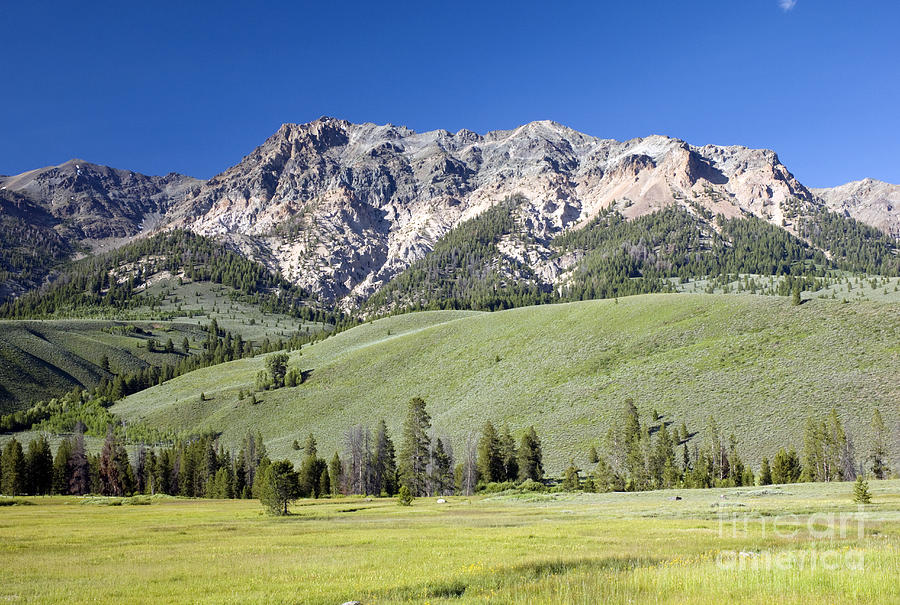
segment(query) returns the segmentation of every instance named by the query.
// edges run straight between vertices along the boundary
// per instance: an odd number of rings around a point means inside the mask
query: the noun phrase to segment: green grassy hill
[[[203,338],[198,325],[148,322],[122,322],[91,320],[50,320],[46,321],[0,321],[0,409],[4,412],[20,409],[33,401],[61,394],[77,386],[93,386],[103,378],[112,378],[114,374],[101,368],[101,360],[105,356],[110,360],[110,371],[126,373],[136,371],[148,366],[177,363],[181,353],[149,352],[145,342],[152,337],[165,343],[169,337],[179,345],[186,335],[190,340]],[[125,332],[127,326],[138,327],[146,333]]]
[[[77,386],[92,387],[105,377],[111,379],[113,374],[100,368],[104,355],[109,359],[111,372],[119,373],[135,372],[150,365],[176,364],[181,357],[181,341],[187,336],[196,354],[208,334],[202,329],[214,318],[220,327],[258,346],[265,340],[288,339],[299,331],[317,333],[323,326],[284,314],[261,312],[260,307],[234,299],[231,287],[205,282],[189,282],[179,285],[173,278],[157,281],[149,290],[152,294],[168,293],[156,309],[140,308],[117,313],[107,309],[96,309],[98,316],[110,315],[115,319],[0,320],[0,414],[26,407],[35,401],[59,395]],[[179,353],[148,352],[146,343],[151,337],[163,344],[171,337]],[[169,320],[153,320],[161,313],[173,318]],[[143,331],[126,330],[130,325]]]
[[[349,330],[292,355],[291,364],[309,372],[308,380],[298,387],[257,394],[258,403],[238,399],[238,391],[252,389],[263,356],[199,370],[127,398],[112,408],[129,421],[177,431],[219,430],[232,445],[248,430],[261,430],[272,456],[300,457],[289,444],[313,431],[326,455],[342,447],[345,431],[356,422],[371,426],[383,416],[396,436],[410,397],[425,397],[437,435],[447,435],[459,455],[466,439],[488,419],[518,431],[533,423],[543,440],[548,470],[557,471],[572,458],[586,466],[588,447],[603,437],[613,414],[619,414],[625,397],[632,397],[646,420],[654,409],[678,426],[683,420],[691,431],[701,431],[710,416],[740,439],[741,454],[754,465],[784,444],[801,446],[804,418],[837,407],[862,459],[866,450],[869,420],[878,405],[890,427],[900,426],[900,307],[892,304],[811,300],[795,308],[788,300],[758,295],[652,295],[522,308],[495,313],[429,312],[391,317]],[[891,456],[897,460],[900,444],[894,442]]]

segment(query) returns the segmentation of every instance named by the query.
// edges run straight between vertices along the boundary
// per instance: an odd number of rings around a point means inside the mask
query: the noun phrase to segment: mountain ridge
[[[658,134],[621,141],[590,136],[548,119],[479,135],[469,130],[416,132],[404,126],[353,123],[329,116],[304,124],[286,123],[239,162],[206,181],[172,173],[158,178],[73,160],[60,165],[0,178],[0,195],[23,197],[59,221],[51,228],[68,235],[77,248],[103,249],[144,234],[180,227],[216,238],[308,290],[348,308],[357,306],[434,248],[435,243],[462,222],[474,218],[504,199],[521,194],[526,200],[515,217],[523,236],[502,242],[505,256],[522,260],[549,288],[557,284],[568,267],[554,258],[553,237],[588,224],[602,210],[614,209],[630,220],[673,205],[730,219],[753,215],[810,242],[804,221],[828,209],[863,221],[896,238],[900,233],[900,204],[885,203],[885,187],[808,189],[791,174],[774,151],[740,146],[691,145],[682,140]]]

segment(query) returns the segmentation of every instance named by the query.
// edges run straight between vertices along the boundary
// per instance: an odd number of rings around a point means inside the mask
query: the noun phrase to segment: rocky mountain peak
[[[785,221],[782,205],[796,198],[807,204],[819,203],[787,170],[772,151],[708,145],[696,148],[681,140],[656,134],[623,142],[596,138],[547,119],[510,129],[478,134],[469,130],[416,132],[403,126],[352,123],[326,116],[308,124],[287,124],[239,163],[186,197],[169,212],[170,224],[210,235],[228,235],[231,241],[303,286],[335,300],[365,298],[401,270],[430,250],[434,242],[462,220],[476,216],[505,197],[519,193],[529,201],[520,211],[522,221],[541,242],[585,222],[610,205],[621,204],[627,217],[636,217],[667,205],[693,203],[729,217],[753,214],[780,225]]]

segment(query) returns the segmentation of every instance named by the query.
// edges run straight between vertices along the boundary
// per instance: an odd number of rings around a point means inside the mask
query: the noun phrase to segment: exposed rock
[[[56,219],[58,229],[81,244],[98,245],[106,241],[131,237],[156,225],[174,202],[180,199],[190,188],[199,186],[203,181],[173,173],[163,176],[148,176],[131,171],[121,170],[74,159],[59,165],[43,168],[8,177],[0,177],[0,190],[11,192],[28,200]]]
[[[814,194],[822,199],[831,209],[877,228],[900,239],[900,185],[894,185],[872,179],[851,182],[834,188],[810,189]]]
[[[512,130],[478,134],[464,130],[454,134],[441,130],[422,133],[391,125],[355,124],[331,118],[322,118],[307,125],[287,124],[239,163],[188,194],[169,214],[170,226],[185,227],[207,235],[240,235],[241,249],[256,248],[256,255],[294,282],[349,307],[366,298],[411,263],[425,255],[442,236],[459,222],[477,215],[511,194],[522,193],[530,201],[519,210],[521,223],[531,244],[515,241],[503,242],[503,253],[527,263],[546,283],[553,283],[561,273],[563,259],[554,259],[546,245],[554,235],[582,224],[616,201],[626,201],[622,212],[631,219],[671,204],[695,203],[731,218],[748,212],[782,225],[781,204],[797,199],[806,204],[818,203],[779,161],[774,152],[740,147],[692,146],[680,140],[657,135],[622,142],[595,138],[550,121],[533,122]]]

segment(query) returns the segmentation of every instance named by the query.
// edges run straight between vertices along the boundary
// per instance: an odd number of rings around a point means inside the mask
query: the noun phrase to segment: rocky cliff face
[[[673,204],[695,204],[732,218],[748,212],[792,230],[783,210],[786,204],[814,205],[820,202],[782,166],[774,152],[740,147],[692,146],[680,140],[657,135],[623,142],[590,137],[553,122],[534,122],[512,130],[486,133],[436,131],[421,133],[390,125],[356,124],[324,117],[307,125],[287,124],[241,162],[189,193],[169,214],[170,225],[188,228],[203,234],[227,236],[233,244],[283,272],[286,277],[331,299],[353,301],[369,296],[394,275],[426,253],[440,237],[462,220],[475,216],[507,196],[521,192],[528,200],[519,217],[532,245],[509,244],[508,254],[524,258],[550,282],[560,269],[547,261],[546,245],[555,234],[581,224],[614,203],[630,218]]]
[[[900,185],[895,185],[872,179],[864,179],[832,188],[810,189],[814,194],[819,197],[833,210],[875,227],[900,239]]]

